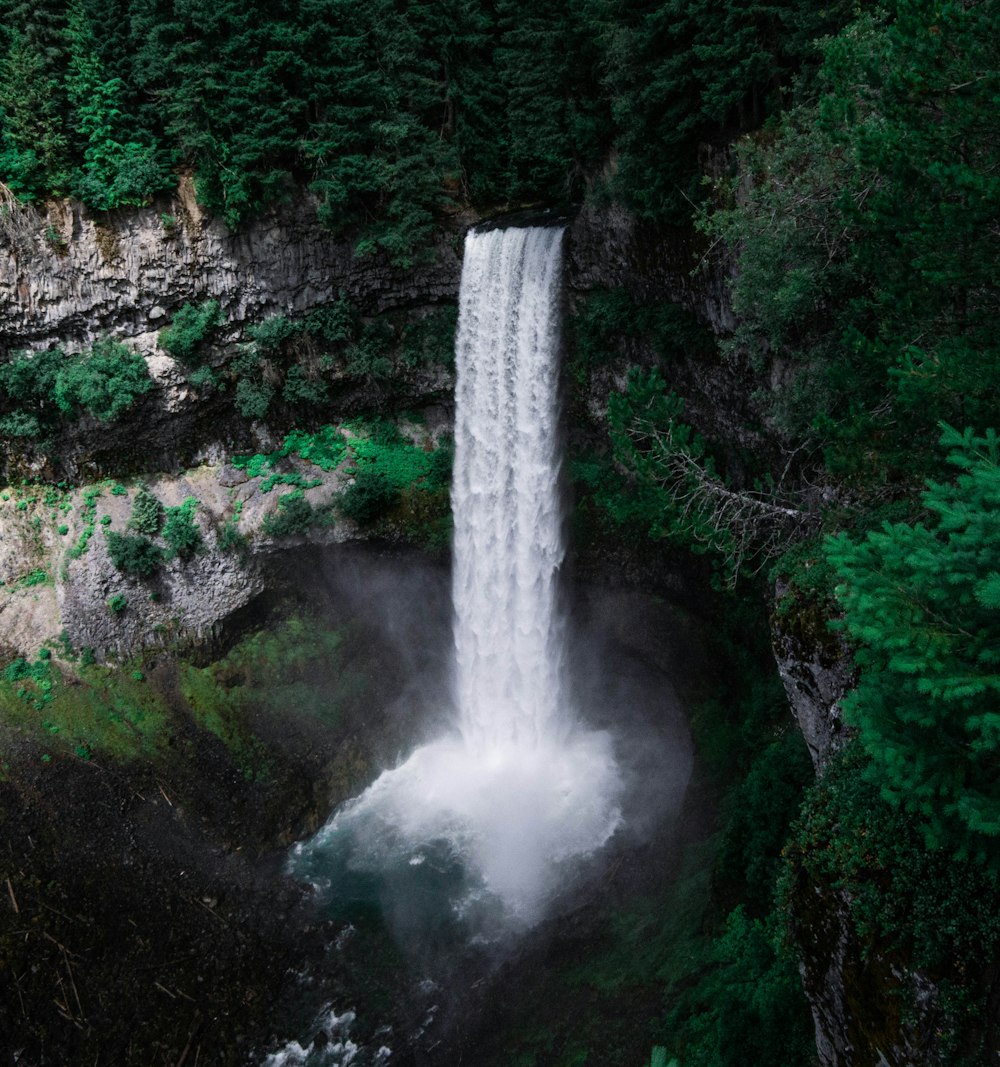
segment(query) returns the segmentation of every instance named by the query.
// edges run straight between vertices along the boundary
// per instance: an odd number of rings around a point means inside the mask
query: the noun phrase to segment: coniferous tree
[[[32,199],[63,190],[67,177],[69,144],[66,132],[66,104],[59,80],[52,76],[44,55],[25,33],[14,32],[0,67],[0,129],[2,133],[0,152],[0,176],[21,198]]]
[[[838,575],[837,595],[845,612],[844,626],[855,642],[860,678],[856,690],[844,701],[844,715],[859,730],[860,740],[872,758],[873,776],[888,800],[922,816],[929,842],[1000,858],[1000,783],[995,772],[1000,745],[1000,528],[1000,441],[992,431],[982,438],[949,430],[942,440],[963,472],[954,484],[931,483],[923,500],[934,521],[929,525],[889,524],[857,543],[842,535],[827,542],[827,554]]]
[[[75,192],[90,205],[101,209],[144,203],[149,196],[173,183],[172,178],[157,156],[154,145],[135,140],[135,122],[124,110],[125,87],[121,77],[108,75],[97,46],[97,33],[83,3],[78,1],[71,9],[67,32],[69,47],[69,66],[66,82],[73,112],[75,131],[80,139],[83,162],[75,178]]]
[[[708,227],[740,250],[741,268],[734,285],[734,303],[743,320],[738,343],[765,359],[776,353],[795,368],[776,397],[776,416],[784,432],[814,436],[824,446],[829,467],[844,476],[914,485],[940,463],[931,441],[937,421],[990,421],[1000,380],[1000,357],[992,324],[1000,312],[994,265],[1000,253],[1000,235],[990,221],[1000,214],[999,141],[995,124],[982,122],[1000,83],[1000,53],[994,32],[995,0],[979,5],[912,0],[896,5],[896,19],[863,17],[827,46],[818,102],[788,114],[777,137],[760,145],[750,140],[741,150],[740,171],[760,176],[742,203],[718,213]]]

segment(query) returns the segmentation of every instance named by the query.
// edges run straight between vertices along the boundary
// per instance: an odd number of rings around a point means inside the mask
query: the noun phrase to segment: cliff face
[[[175,198],[156,207],[94,215],[75,202],[54,203],[37,223],[37,234],[29,246],[0,245],[0,353],[58,343],[75,348],[109,334],[152,353],[157,331],[168,324],[172,312],[186,303],[216,298],[221,305],[230,340],[240,337],[244,326],[272,315],[304,313],[345,293],[367,313],[454,299],[461,264],[454,243],[442,237],[431,263],[411,269],[394,268],[382,257],[354,258],[349,242],[335,240],[319,225],[312,202],[293,201],[231,233],[219,220],[206,218],[198,207],[190,180],[184,179]]]
[[[772,645],[776,661],[790,707],[809,750],[815,768],[819,774],[830,756],[843,745],[845,734],[840,711],[840,702],[853,684],[855,673],[849,648],[841,635],[833,633],[827,626],[828,615],[823,606],[813,602],[797,603],[787,584],[779,580],[775,590],[775,602],[778,606],[772,617]]]

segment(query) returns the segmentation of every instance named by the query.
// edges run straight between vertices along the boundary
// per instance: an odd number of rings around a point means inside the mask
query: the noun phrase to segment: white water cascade
[[[622,784],[608,734],[581,727],[569,702],[563,620],[557,604],[558,578],[565,551],[559,483],[558,365],[563,229],[534,227],[469,233],[466,239],[458,324],[455,466],[452,494],[455,529],[453,569],[454,639],[454,729],[385,773],[361,796],[345,805],[303,850],[321,849],[339,835],[351,836],[351,866],[373,871],[424,863],[429,847],[442,847],[463,866],[467,887],[458,910],[485,899],[500,902],[507,920],[526,926],[537,920],[560,885],[570,862],[599,850],[619,826]]]

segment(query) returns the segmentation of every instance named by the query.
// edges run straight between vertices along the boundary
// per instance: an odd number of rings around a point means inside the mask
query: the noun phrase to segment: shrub
[[[122,344],[108,339],[96,343],[90,353],[68,360],[58,372],[54,383],[53,398],[60,411],[71,414],[83,411],[105,422],[112,421],[132,408],[140,396],[151,390],[155,386],[143,357]]]
[[[121,594],[115,594],[107,600],[106,604],[109,610],[112,614],[119,614],[124,611],[127,605],[127,600],[125,596]]]
[[[189,497],[180,506],[167,508],[162,534],[176,556],[188,557],[202,547],[202,535],[193,518],[198,505],[197,498]]]
[[[120,534],[109,530],[105,535],[109,557],[116,568],[124,573],[140,577],[149,576],[161,566],[165,559],[164,550],[145,537]]]
[[[219,531],[217,542],[219,549],[223,551],[244,551],[248,544],[247,538],[239,531],[235,521],[231,521],[224,524]]]
[[[264,534],[275,537],[288,536],[304,533],[314,525],[317,519],[317,515],[310,502],[305,499],[300,489],[279,498],[277,511],[266,516],[263,525]]]
[[[326,382],[319,378],[311,377],[302,367],[295,365],[290,368],[287,374],[282,392],[282,399],[288,404],[294,407],[304,404],[318,406],[327,402],[329,398],[329,392]]]
[[[218,377],[214,371],[209,366],[201,366],[190,373],[187,378],[189,384],[198,389],[210,392],[221,389],[222,386]]]
[[[37,417],[21,410],[17,410],[0,419],[0,436],[15,438],[35,438],[40,436],[42,431],[41,423]]]
[[[159,532],[162,521],[163,511],[160,501],[150,492],[143,487],[137,493],[133,502],[132,512],[128,524],[129,528],[148,536],[154,536]]]
[[[170,326],[161,331],[159,337],[160,346],[175,359],[188,366],[195,367],[200,360],[198,350],[210,332],[223,322],[219,303],[214,300],[208,300],[199,305],[185,304],[176,314]]]
[[[278,315],[269,318],[248,327],[247,332],[259,351],[267,353],[277,351],[287,341],[298,334],[302,328],[284,316]]]
[[[454,348],[458,309],[453,306],[438,309],[405,326],[402,333],[402,362],[411,367],[436,364],[447,366],[454,366]]]
[[[337,508],[343,516],[356,522],[360,525],[368,525],[380,518],[395,505],[398,499],[398,493],[384,473],[375,466],[365,465],[357,469],[354,483],[346,488],[337,498]]]
[[[246,418],[255,419],[264,419],[266,415],[274,394],[274,387],[266,381],[243,378],[237,382],[235,394],[235,405],[239,413]]]

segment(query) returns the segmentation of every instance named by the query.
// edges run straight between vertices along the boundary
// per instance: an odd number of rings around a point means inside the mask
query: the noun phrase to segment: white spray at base
[[[608,734],[582,728],[568,702],[563,621],[557,605],[558,577],[565,551],[559,484],[558,363],[563,229],[518,228],[470,234],[466,237],[456,349],[457,372],[455,454],[452,500],[455,527],[453,568],[455,731],[415,751],[401,766],[386,772],[362,795],[341,808],[303,850],[321,849],[336,835],[351,834],[353,867],[378,871],[403,862],[422,864],[427,846],[446,846],[473,885],[464,904],[486,897],[499,900],[508,919],[525,926],[537,920],[559,885],[567,863],[600,849],[619,825],[622,784]]]

